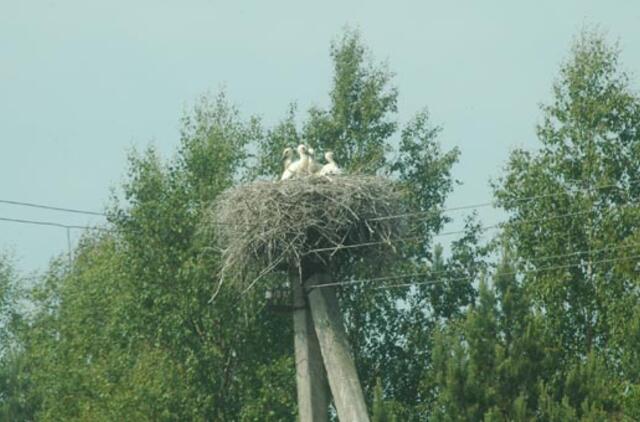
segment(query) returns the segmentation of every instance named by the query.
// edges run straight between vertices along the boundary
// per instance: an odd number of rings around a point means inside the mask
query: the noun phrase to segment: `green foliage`
[[[431,408],[438,420],[494,420],[497,416],[509,420],[524,413],[526,399],[532,396],[531,379],[544,372],[544,352],[539,345],[540,333],[534,316],[526,311],[527,307],[522,291],[512,274],[511,262],[506,256],[495,275],[494,283],[497,287],[491,288],[485,281],[481,282],[478,301],[461,321],[442,331],[437,335],[433,353],[433,369],[424,380],[423,387],[433,392],[436,398]],[[522,301],[523,308],[511,306],[516,297]]]
[[[289,343],[277,341],[279,335],[290,336],[289,320],[267,313],[255,294],[240,299],[227,291],[214,306],[208,303],[217,269],[217,255],[200,244],[196,230],[201,213],[215,196],[242,176],[246,144],[261,132],[255,119],[243,120],[221,95],[211,101],[204,99],[185,120],[178,156],[165,165],[153,149],[131,156],[129,177],[124,187],[124,204],[114,203],[109,212],[113,233],[87,233],[76,251],[72,268],[67,271],[54,266],[44,282],[33,294],[36,312],[22,338],[29,379],[34,383],[27,391],[36,405],[36,418],[44,420],[234,420],[249,400],[253,386],[258,385],[273,361],[289,353]],[[294,410],[291,400],[283,402],[279,418],[292,419]],[[293,381],[284,376],[270,384],[289,392]]]
[[[520,396],[518,414],[548,420],[613,420],[621,418],[623,398],[638,381],[636,360],[637,340],[627,335],[637,313],[638,303],[636,257],[638,233],[638,166],[640,138],[640,100],[629,87],[627,75],[620,70],[617,50],[609,46],[599,33],[584,32],[579,37],[554,86],[554,101],[543,108],[544,118],[537,131],[542,145],[534,154],[520,149],[512,153],[505,175],[496,186],[496,197],[510,215],[501,238],[508,249],[514,270],[522,274],[522,288],[516,289],[498,275],[494,286],[499,297],[498,316],[505,319],[503,331],[498,336],[495,357],[500,364],[480,389],[486,394],[497,381],[497,398],[515,400],[514,393]],[[462,374],[468,374],[458,384],[473,389],[472,365],[475,355],[485,349],[469,340],[469,347],[461,349]],[[485,418],[515,418],[515,408],[510,411],[498,401]],[[483,411],[487,400],[484,395],[467,404]],[[468,320],[462,329],[463,336],[474,336]],[[490,324],[478,331],[489,333]],[[626,393],[622,393],[621,385],[626,385]],[[484,317],[488,325],[492,319]]]
[[[259,368],[257,375],[257,383],[247,386],[247,390],[243,392],[244,401],[239,420],[250,422],[275,421],[290,420],[296,412],[295,393],[295,367],[292,356],[284,356],[272,363]]]
[[[109,420],[133,418],[144,420],[293,420],[296,416],[292,349],[292,330],[290,317],[266,311],[261,285],[240,299],[234,291],[222,291],[213,305],[209,302],[219,266],[219,254],[198,233],[203,211],[222,190],[253,177],[275,177],[280,171],[278,164],[283,147],[305,142],[322,151],[333,150],[340,163],[353,172],[390,174],[406,187],[411,201],[421,210],[429,210],[429,220],[416,226],[423,241],[399,250],[410,263],[388,271],[430,271],[431,238],[446,220],[439,210],[452,188],[451,167],[457,159],[458,151],[442,152],[436,139],[440,129],[430,124],[427,111],[419,113],[401,132],[396,118],[397,91],[391,84],[392,73],[374,61],[356,32],[348,31],[330,47],[335,71],[329,109],[312,108],[299,130],[293,105],[281,123],[265,131],[257,118],[243,119],[223,94],[204,98],[183,118],[180,143],[176,157],[165,162],[153,148],[131,154],[122,197],[113,200],[108,212],[113,232],[87,233],[75,253],[71,269],[58,261],[31,296],[35,310],[20,334],[26,384],[21,385],[34,418],[45,420]],[[376,290],[354,285],[339,292],[363,385],[369,398],[377,376],[384,376],[387,406],[404,419],[415,417],[411,407],[419,398],[419,381],[429,359],[430,331],[437,319],[461,312],[461,307],[470,302],[475,292],[469,283],[448,283],[437,288]],[[453,257],[445,259],[439,250],[433,267],[453,278],[477,273],[476,226],[469,224],[469,235],[453,245]],[[333,276],[342,280],[374,275],[370,269],[354,261]],[[395,159],[388,158],[394,144],[400,146]]]
[[[622,415],[616,379],[601,358],[592,353],[584,360],[573,361],[565,370],[556,341],[545,333],[546,318],[532,310],[526,291],[515,278],[510,258],[506,255],[495,276],[493,286],[481,283],[478,302],[463,320],[439,332],[434,346],[432,370],[424,380],[423,387],[433,392],[436,398],[428,411],[435,420],[452,420],[519,421],[540,420],[614,420]]]
[[[9,323],[10,325],[15,313],[16,289],[16,276],[10,261],[8,257],[0,252],[0,356],[9,352],[10,334]]]
[[[330,106],[328,110],[313,107],[309,113],[309,120],[304,126],[304,138],[312,145],[317,146],[322,150],[332,150],[350,172],[375,173],[386,163],[385,154],[389,148],[388,140],[397,130],[397,123],[393,117],[397,110],[397,89],[391,85],[392,73],[383,65],[377,65],[372,62],[370,53],[362,42],[358,32],[346,30],[341,38],[331,44],[331,55],[334,67],[333,86],[330,93]]]
[[[606,412],[610,416],[621,403],[620,390],[608,391],[601,383],[607,373],[618,374],[608,382],[617,385],[626,382],[629,390],[640,381],[637,350],[640,344],[630,328],[636,324],[640,304],[637,264],[640,213],[638,181],[640,174],[640,97],[630,88],[628,76],[620,69],[618,48],[609,46],[602,35],[584,31],[576,41],[570,57],[562,67],[559,80],[554,84],[554,101],[543,108],[544,118],[537,130],[541,145],[537,153],[515,150],[508,164],[506,175],[496,187],[496,196],[511,216],[505,228],[505,239],[516,251],[527,289],[537,308],[545,313],[545,332],[557,345],[557,375],[545,391],[574,391],[550,397],[560,406],[549,412],[549,419],[568,417],[562,409],[570,407],[578,417]],[[599,363],[587,376],[579,371],[586,361]],[[603,390],[593,394],[583,391],[585,385]],[[536,201],[517,201],[516,197],[536,197]],[[609,369],[597,371],[601,366]]]
[[[19,305],[22,293],[19,285],[20,281],[14,269],[11,258],[6,254],[0,252],[0,420],[29,420],[32,416],[34,404],[24,392],[30,384],[30,380],[25,375],[26,360],[22,352],[20,340],[16,335],[23,325]]]
[[[313,107],[299,129],[296,106],[291,106],[285,118],[262,139],[258,141],[258,165],[252,172],[257,176],[274,177],[280,173],[279,163],[283,148],[305,142],[320,151],[335,151],[336,160],[350,172],[383,173],[397,180],[407,190],[407,198],[420,211],[427,211],[425,217],[411,223],[419,240],[414,244],[398,245],[399,253],[406,257],[405,263],[389,272],[423,272],[425,276],[400,281],[409,282],[434,278],[429,272],[447,272],[446,280],[469,276],[469,282],[447,282],[436,287],[426,286],[413,291],[406,289],[375,290],[366,285],[353,285],[343,288],[339,293],[348,333],[356,358],[359,375],[369,398],[379,376],[383,376],[389,399],[399,407],[420,401],[418,388],[421,374],[428,362],[430,332],[435,320],[459,312],[462,306],[470,303],[475,293],[471,283],[479,268],[481,251],[477,247],[478,226],[469,221],[467,236],[453,245],[454,255],[448,259],[441,257],[431,264],[432,239],[447,220],[441,211],[446,198],[453,188],[451,169],[458,157],[458,150],[442,151],[437,139],[441,129],[431,124],[427,110],[420,112],[402,128],[397,119],[397,90],[392,84],[392,75],[385,65],[376,64],[356,31],[347,31],[330,47],[334,66],[334,76],[328,109]],[[354,261],[333,276],[340,280],[381,275],[369,266]],[[389,158],[394,145],[399,145],[394,158]],[[406,417],[413,417],[409,411]]]
[[[372,416],[371,418],[372,422],[396,422],[397,419],[393,412],[391,404],[384,400],[384,394],[380,378],[378,378],[375,387],[373,391],[373,395]]]
[[[629,257],[633,256],[639,229],[638,189],[640,150],[640,99],[629,88],[627,75],[619,69],[617,50],[608,46],[603,38],[597,34],[585,32],[577,40],[570,58],[562,67],[559,79],[554,86],[554,99],[551,105],[543,107],[544,119],[538,128],[541,149],[534,154],[521,150],[514,151],[508,165],[506,175],[495,188],[498,199],[511,216],[504,233],[515,248],[527,272],[527,283],[537,303],[552,315],[555,335],[559,336],[567,354],[584,356],[594,348],[601,350],[615,350],[617,341],[625,341],[613,328],[630,319],[638,302],[637,276],[627,270]],[[528,271],[553,266],[563,267],[541,272]],[[535,201],[518,201],[519,197],[536,197]],[[567,262],[577,264],[568,268]]]
[[[20,308],[19,280],[4,257],[0,263],[0,420],[210,420],[296,420],[292,326],[290,315],[271,313],[264,298],[264,283],[242,296],[230,289],[222,289],[213,303],[209,303],[220,265],[218,252],[199,233],[203,213],[218,194],[234,184],[259,177],[275,178],[281,171],[279,161],[283,148],[305,142],[320,151],[333,150],[339,163],[352,172],[386,175],[400,183],[418,214],[411,226],[418,240],[395,245],[403,261],[383,274],[353,259],[332,276],[339,282],[382,275],[413,274],[388,283],[411,283],[415,286],[374,289],[365,283],[341,287],[339,296],[359,374],[375,421],[443,421],[618,420],[640,418],[640,304],[636,253],[640,239],[638,198],[640,194],[640,102],[618,64],[618,52],[596,33],[581,34],[554,87],[554,100],[544,108],[538,131],[541,147],[534,153],[516,149],[511,155],[504,177],[495,184],[496,197],[510,217],[497,239],[502,257],[494,272],[485,264],[490,250],[480,244],[481,227],[474,215],[466,218],[464,235],[450,244],[448,255],[432,240],[449,220],[441,210],[455,183],[451,172],[460,152],[442,150],[437,140],[442,129],[432,124],[426,109],[401,126],[397,117],[398,94],[387,66],[375,62],[356,31],[347,31],[331,45],[334,73],[328,108],[313,107],[302,119],[292,104],[281,122],[264,130],[258,117],[243,118],[223,94],[203,97],[182,120],[181,140],[175,157],[164,161],[153,148],[131,155],[122,197],[114,199],[108,211],[110,230],[87,232],[74,252],[73,263],[55,259],[43,280],[28,295],[29,306]],[[268,283],[279,283],[284,274],[272,274]]]
[[[436,139],[442,129],[431,124],[428,110],[424,109],[411,119],[401,132],[399,151],[399,157],[391,166],[391,170],[397,174],[399,180],[406,188],[414,209],[421,213],[417,222],[420,234],[426,238],[415,253],[428,255],[428,246],[432,234],[439,231],[445,222],[449,221],[437,208],[442,206],[453,187],[453,180],[450,172],[452,167],[458,160],[459,152],[457,148],[444,153]]]

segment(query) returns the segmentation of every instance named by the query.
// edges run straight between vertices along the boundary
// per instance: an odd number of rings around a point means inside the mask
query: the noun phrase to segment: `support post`
[[[294,300],[294,338],[296,373],[299,422],[329,422],[328,414],[329,394],[325,370],[317,338],[313,326],[311,314],[306,302],[303,288],[298,277],[291,277],[291,282],[293,286]]]
[[[310,290],[308,297],[316,335],[318,340],[339,420],[345,422],[369,422],[366,406],[362,389],[357,373],[352,353],[346,337],[342,315],[339,308],[335,287],[313,288],[314,285],[330,283],[332,279],[326,274],[314,274],[307,280],[305,287]]]

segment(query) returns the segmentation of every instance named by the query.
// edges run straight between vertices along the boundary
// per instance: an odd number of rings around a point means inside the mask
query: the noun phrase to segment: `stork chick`
[[[286,180],[291,178],[295,175],[289,168],[293,161],[293,155],[294,153],[292,148],[288,147],[283,150],[283,159],[284,171],[281,176],[280,180]]]
[[[322,176],[327,175],[337,175],[342,174],[342,170],[337,164],[334,160],[333,156],[333,152],[329,151],[325,153],[325,158],[327,162],[321,169],[318,174]]]
[[[298,156],[299,154],[299,159],[289,165],[287,169],[293,173],[296,177],[304,176],[308,174],[309,162],[309,157],[307,154],[307,149],[305,145],[301,144],[297,148]]]
[[[308,147],[309,160],[308,171],[311,175],[317,174],[322,169],[323,165],[322,165],[316,161],[315,160],[315,151],[313,147]]]

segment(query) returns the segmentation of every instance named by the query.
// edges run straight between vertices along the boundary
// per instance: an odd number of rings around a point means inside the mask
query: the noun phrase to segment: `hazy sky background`
[[[489,179],[499,175],[510,150],[518,146],[535,147],[534,126],[540,116],[538,104],[548,99],[561,62],[567,55],[573,38],[583,26],[596,24],[621,43],[623,63],[632,74],[640,69],[640,3],[636,1],[397,1],[223,1],[63,1],[0,0],[0,199],[31,202],[101,211],[109,199],[110,191],[125,179],[127,150],[153,143],[168,159],[178,146],[179,117],[200,95],[223,86],[244,115],[259,114],[268,126],[283,116],[289,102],[297,101],[302,112],[312,104],[325,105],[332,75],[329,46],[346,25],[359,29],[377,60],[388,61],[400,92],[399,113],[403,122],[427,105],[434,121],[445,128],[440,139],[445,149],[458,146],[463,154],[453,173],[462,183],[449,199],[449,206],[490,201]],[[0,250],[13,250],[22,271],[43,270],[51,257],[66,251],[67,241],[64,229],[0,222]],[[23,218],[74,224],[98,224],[101,218],[29,209],[0,204],[0,217]],[[485,225],[499,220],[499,213],[484,208],[480,214]],[[640,87],[634,74],[633,86]]]

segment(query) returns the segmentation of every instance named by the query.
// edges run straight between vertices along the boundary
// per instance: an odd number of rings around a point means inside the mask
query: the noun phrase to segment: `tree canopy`
[[[244,294],[224,287],[210,303],[222,258],[200,229],[212,202],[226,189],[251,180],[276,178],[283,148],[305,142],[321,151],[332,150],[349,172],[384,176],[398,182],[416,213],[411,222],[413,240],[396,244],[399,261],[384,269],[347,259],[332,276],[344,282],[387,276],[378,290],[366,282],[343,285],[338,292],[358,370],[374,421],[471,420],[629,420],[640,418],[640,279],[637,262],[640,239],[640,101],[619,61],[619,50],[596,31],[580,33],[554,84],[552,101],[541,108],[537,150],[514,149],[501,177],[493,182],[496,201],[509,217],[490,243],[481,242],[482,226],[473,213],[464,220],[465,230],[446,246],[435,243],[450,220],[444,203],[456,184],[453,173],[460,151],[444,149],[438,140],[443,129],[433,123],[426,107],[402,123],[397,108],[399,94],[387,65],[376,62],[357,32],[347,30],[330,45],[334,76],[327,108],[313,107],[302,114],[293,103],[278,123],[267,128],[258,116],[244,117],[224,92],[202,97],[183,117],[177,154],[165,160],[152,147],[131,154],[126,181],[107,209],[108,225],[85,232],[68,264],[66,257],[53,260],[46,275],[32,289],[18,289],[20,278],[4,255],[0,260],[0,420],[154,420],[279,421],[296,419],[292,315],[275,311],[264,293],[287,278],[276,272]]]

